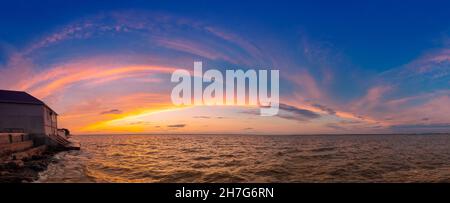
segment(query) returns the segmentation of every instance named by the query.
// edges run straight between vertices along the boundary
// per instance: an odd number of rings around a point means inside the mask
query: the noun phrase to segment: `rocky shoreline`
[[[44,153],[38,156],[33,156],[27,159],[19,160],[12,162],[0,163],[0,183],[28,183],[36,181],[39,177],[39,172],[46,170],[49,164],[57,161],[53,156],[62,150],[55,150],[49,149]]]

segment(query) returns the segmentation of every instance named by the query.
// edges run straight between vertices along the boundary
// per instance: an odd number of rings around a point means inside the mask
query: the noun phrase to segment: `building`
[[[18,91],[0,90],[0,133],[27,133],[32,137],[36,144],[49,144],[52,137],[56,136],[58,132],[57,125],[57,118],[58,114],[43,102],[40,100],[25,92]]]

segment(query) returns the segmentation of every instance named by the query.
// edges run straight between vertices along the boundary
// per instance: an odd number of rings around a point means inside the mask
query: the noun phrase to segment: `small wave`
[[[209,160],[213,158],[209,156],[201,156],[193,158],[193,160],[198,161],[200,161]]]
[[[237,157],[235,155],[231,154],[223,154],[219,155],[219,157],[224,158],[232,158]]]
[[[194,163],[196,164],[192,164],[191,167],[195,169],[209,168],[210,166],[210,165],[202,163]]]
[[[227,172],[213,172],[215,173],[207,174],[203,179],[203,181],[206,182],[244,182],[247,180],[237,175],[234,175]]]
[[[310,150],[312,152],[320,152],[333,151],[337,149],[337,147],[321,147],[323,148],[319,148]]]
[[[202,176],[203,174],[204,173],[200,171],[188,170],[186,171],[177,171],[171,172],[167,175],[163,176],[160,181],[161,182],[195,182],[199,180]]]
[[[181,149],[182,152],[191,153],[201,152],[200,151],[200,149],[194,148],[185,148]]]
[[[237,160],[233,160],[231,161],[225,162],[223,165],[223,167],[228,167],[241,166],[243,165],[242,161]]]
[[[283,169],[279,168],[281,169],[264,169],[254,172],[255,175],[260,176],[264,176],[271,177],[282,178],[284,179],[288,176],[292,175],[292,173],[287,171],[288,170]]]

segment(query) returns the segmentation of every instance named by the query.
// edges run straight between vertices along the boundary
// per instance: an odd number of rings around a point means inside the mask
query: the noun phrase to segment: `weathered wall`
[[[45,109],[43,109],[44,115],[43,115],[45,130],[44,128],[45,132],[46,135],[53,134],[57,134],[57,116],[55,112],[54,112],[50,109],[46,107],[42,107]]]
[[[0,133],[0,145],[3,144],[8,144],[12,143],[25,141],[30,140],[30,138],[29,134],[25,133]]]
[[[45,134],[44,121],[44,106],[37,105],[17,104],[4,103],[0,103],[0,131],[7,129],[15,128],[22,129],[27,133],[34,134]]]

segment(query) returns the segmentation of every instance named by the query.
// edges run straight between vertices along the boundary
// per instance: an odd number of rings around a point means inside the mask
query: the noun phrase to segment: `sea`
[[[81,142],[81,150],[62,152],[55,155],[47,170],[40,173],[37,182],[64,182],[139,183],[143,182],[184,183],[217,183],[236,182],[240,183],[329,182],[450,182],[450,134],[388,134],[384,135],[79,135],[72,138]]]

